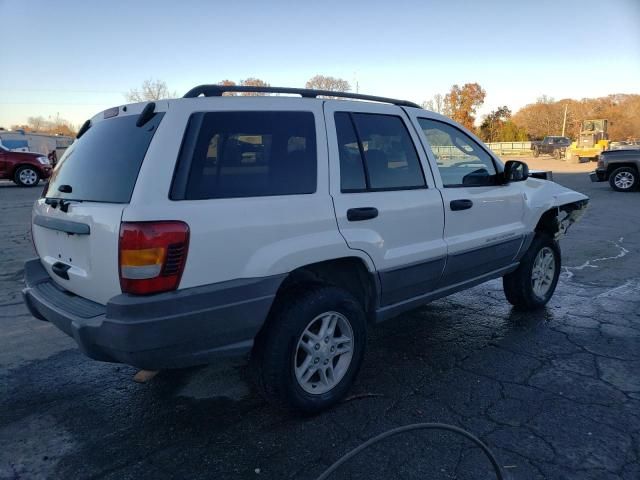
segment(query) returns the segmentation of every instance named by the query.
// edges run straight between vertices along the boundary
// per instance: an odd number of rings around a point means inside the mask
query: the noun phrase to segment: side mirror
[[[504,183],[517,182],[526,180],[529,176],[529,169],[527,164],[523,162],[515,160],[510,160],[506,162],[504,169],[503,176]]]

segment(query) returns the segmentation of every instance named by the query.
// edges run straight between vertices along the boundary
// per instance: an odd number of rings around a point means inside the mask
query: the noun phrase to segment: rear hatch
[[[120,293],[118,265],[118,244],[121,219],[124,208],[129,202],[143,161],[150,143],[164,114],[157,113],[141,126],[135,125],[140,115],[131,113],[122,115],[119,109],[112,109],[105,112],[106,119],[94,117],[90,126],[67,150],[56,166],[43,197],[36,202],[33,212],[33,237],[35,246],[42,263],[54,281],[63,288],[80,296],[105,305],[111,297]]]

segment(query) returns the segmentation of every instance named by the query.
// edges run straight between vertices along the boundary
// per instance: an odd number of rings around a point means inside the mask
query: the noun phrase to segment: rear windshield
[[[142,127],[135,126],[138,115],[128,115],[97,122],[67,149],[53,172],[46,194],[47,198],[61,198],[88,201],[114,203],[129,203],[140,168],[149,145],[164,113],[158,113]],[[71,186],[71,193],[62,193],[58,188],[63,185]]]

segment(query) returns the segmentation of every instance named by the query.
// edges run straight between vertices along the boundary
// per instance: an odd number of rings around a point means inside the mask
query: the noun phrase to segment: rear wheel
[[[268,401],[280,407],[305,413],[315,413],[330,407],[340,400],[346,394],[354,380],[363,358],[366,336],[366,322],[363,308],[351,294],[339,288],[330,286],[316,286],[308,290],[298,291],[277,301],[264,332],[259,335],[252,357],[259,389]]]
[[[538,234],[523,257],[518,268],[513,272],[503,277],[503,287],[507,300],[517,308],[524,310],[533,310],[543,307],[551,298],[557,285],[561,267],[561,259],[560,250],[557,242],[547,235],[543,234]]]
[[[16,171],[14,177],[14,182],[20,186],[25,187],[32,187],[37,185],[40,179],[40,176],[36,169],[30,166],[20,166]]]
[[[609,177],[610,186],[616,191],[621,192],[626,192],[634,190],[639,185],[639,176],[637,171],[630,167],[620,167],[612,172]]]

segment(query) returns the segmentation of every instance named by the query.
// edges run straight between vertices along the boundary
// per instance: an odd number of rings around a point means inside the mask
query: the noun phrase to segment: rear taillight
[[[123,222],[120,229],[119,246],[119,261],[120,283],[122,292],[142,295],[169,291],[177,289],[187,258],[189,239],[189,228],[186,223],[175,221],[161,221],[159,222]]]

